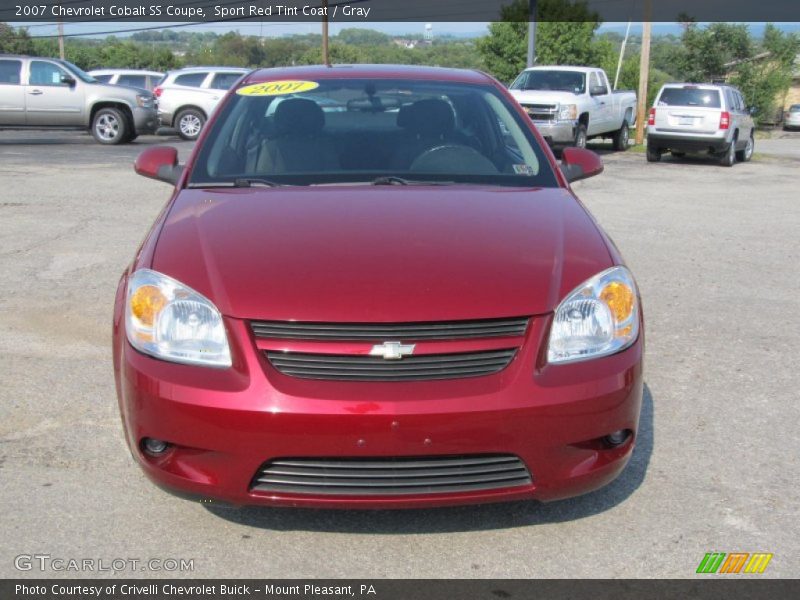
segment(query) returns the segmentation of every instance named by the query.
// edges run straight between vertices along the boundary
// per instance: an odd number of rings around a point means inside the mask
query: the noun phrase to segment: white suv
[[[117,85],[121,85],[153,91],[158,82],[162,80],[164,74],[160,72],[154,71],[130,69],[99,69],[91,71],[87,73],[102,83]]]
[[[160,122],[163,126],[174,128],[183,139],[194,140],[198,137],[208,117],[229,88],[249,70],[231,67],[192,67],[169,72],[153,91],[158,99],[158,113]]]
[[[702,84],[685,83],[681,84],[665,84],[657,95],[654,105],[650,110],[647,129],[647,162],[658,162],[664,152],[671,151],[673,156],[681,157],[688,152],[706,153],[717,157],[723,166],[732,166],[737,161],[749,161],[753,155],[755,123],[741,93],[736,87],[725,84]]]

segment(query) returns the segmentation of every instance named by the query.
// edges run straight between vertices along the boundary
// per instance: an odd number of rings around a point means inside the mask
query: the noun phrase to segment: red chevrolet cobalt
[[[625,468],[636,441],[642,394],[643,322],[637,286],[615,247],[572,192],[569,182],[602,172],[601,159],[585,149],[567,148],[559,165],[523,111],[496,80],[475,71],[379,66],[337,66],[258,70],[240,80],[219,105],[185,165],[179,165],[175,148],[152,147],[136,160],[137,173],[174,184],[174,193],[119,283],[114,314],[114,362],[119,403],[127,441],[138,463],[156,484],[182,495],[237,505],[369,508],[400,508],[527,499],[550,500],[582,494],[609,483]]]

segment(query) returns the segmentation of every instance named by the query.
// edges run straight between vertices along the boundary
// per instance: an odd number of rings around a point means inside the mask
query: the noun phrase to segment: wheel
[[[613,149],[616,151],[625,151],[628,149],[630,132],[627,120],[623,120],[621,128],[615,132],[612,138],[613,144]]]
[[[754,152],[754,135],[751,131],[751,134],[747,142],[745,149],[736,152],[736,160],[742,162],[746,162],[750,161]]]
[[[579,124],[576,129],[574,144],[575,147],[580,148],[585,148],[587,143],[587,132],[585,124]]]
[[[671,155],[676,158],[682,158],[686,156],[686,154],[685,152],[675,151],[671,151]]]
[[[110,107],[99,109],[95,115],[92,124],[92,134],[96,141],[102,144],[113,145],[119,144],[128,141],[129,133],[129,126],[126,117],[121,110]]]
[[[646,153],[647,162],[659,162],[661,159],[661,153],[659,149],[652,146],[648,143]]]
[[[185,140],[193,141],[197,139],[204,125],[206,119],[202,112],[196,109],[190,108],[179,112],[176,118],[176,127],[181,138]]]
[[[735,164],[736,160],[736,152],[735,148],[736,144],[736,138],[734,138],[725,151],[720,157],[719,161],[721,165],[727,167],[731,167]]]

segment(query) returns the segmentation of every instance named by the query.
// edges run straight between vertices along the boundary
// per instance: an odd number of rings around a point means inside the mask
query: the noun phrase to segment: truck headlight
[[[567,104],[565,105],[560,105],[559,110],[558,116],[559,120],[573,120],[577,119],[577,104]]]
[[[600,357],[616,353],[628,347],[637,339],[639,331],[639,310],[637,289],[631,273],[624,267],[618,266],[606,270],[589,279],[575,289],[560,303],[555,312],[549,338],[547,359],[549,363],[563,363]]]
[[[154,96],[147,94],[136,94],[136,102],[139,107],[144,108],[152,108],[154,105]]]
[[[211,301],[188,287],[165,275],[149,269],[141,269],[133,273],[128,283],[126,307],[126,332],[128,340],[133,347],[142,352],[161,359],[174,362],[207,366],[230,367],[232,363],[227,337],[221,314]]]

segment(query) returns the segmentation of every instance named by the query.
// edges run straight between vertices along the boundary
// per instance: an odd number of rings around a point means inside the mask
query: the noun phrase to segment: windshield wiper
[[[236,178],[233,182],[233,187],[250,187],[256,185],[268,187],[279,187],[285,184],[278,183],[267,179],[257,178]]]
[[[456,182],[448,181],[427,181],[411,180],[396,176],[382,176],[375,179],[370,183],[373,185],[452,185]]]

